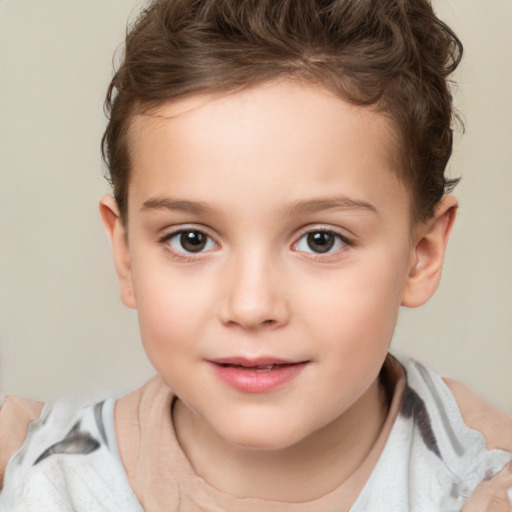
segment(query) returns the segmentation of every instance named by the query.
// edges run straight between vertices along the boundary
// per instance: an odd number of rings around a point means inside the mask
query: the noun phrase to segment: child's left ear
[[[434,293],[439,285],[446,248],[455,218],[458,204],[455,196],[447,195],[442,198],[435,210],[434,216],[423,225],[420,225],[417,231],[415,244],[412,250],[410,271],[403,292],[401,305],[408,307],[417,307],[427,302]]]

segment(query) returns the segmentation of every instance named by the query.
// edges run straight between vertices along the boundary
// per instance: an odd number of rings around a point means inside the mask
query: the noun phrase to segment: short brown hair
[[[445,168],[452,151],[452,98],[447,77],[457,67],[462,55],[462,45],[453,31],[437,18],[428,0],[153,0],[127,31],[123,60],[108,88],[105,107],[109,120],[102,142],[103,155],[122,218],[126,219],[130,161],[127,133],[132,115],[173,100],[200,93],[221,93],[249,87],[284,77],[322,85],[345,100],[358,105],[372,106],[389,117],[398,135],[399,177],[411,192],[414,221],[429,219],[437,202],[459,181],[445,179]]]

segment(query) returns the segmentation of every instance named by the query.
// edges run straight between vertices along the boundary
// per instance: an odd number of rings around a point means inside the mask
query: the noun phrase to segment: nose
[[[251,330],[257,330],[263,328],[275,328],[285,325],[289,319],[289,305],[282,270],[276,262],[262,254],[252,254],[234,259],[228,267],[224,276],[224,292],[220,309],[221,322],[225,325],[232,326],[238,326]]]

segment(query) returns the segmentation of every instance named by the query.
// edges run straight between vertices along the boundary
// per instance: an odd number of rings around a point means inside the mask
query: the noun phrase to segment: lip
[[[230,387],[240,392],[247,393],[268,393],[276,390],[282,387],[297,377],[307,365],[310,361],[296,361],[270,357],[261,357],[253,359],[249,359],[241,357],[232,357],[230,358],[221,358],[208,361],[218,378]]]

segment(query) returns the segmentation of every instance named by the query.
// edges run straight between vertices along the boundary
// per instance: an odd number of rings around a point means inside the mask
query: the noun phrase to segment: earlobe
[[[124,225],[120,216],[116,201],[110,194],[102,198],[99,205],[100,213],[104,227],[110,240],[115,268],[119,283],[121,300],[129,308],[135,309],[136,305],[134,296],[128,242]]]
[[[440,202],[436,208],[434,215],[425,225],[420,228],[413,250],[409,272],[402,296],[402,305],[406,307],[417,307],[427,302],[436,290],[439,284],[448,240],[452,230],[457,210],[457,201],[454,196],[446,195]]]

